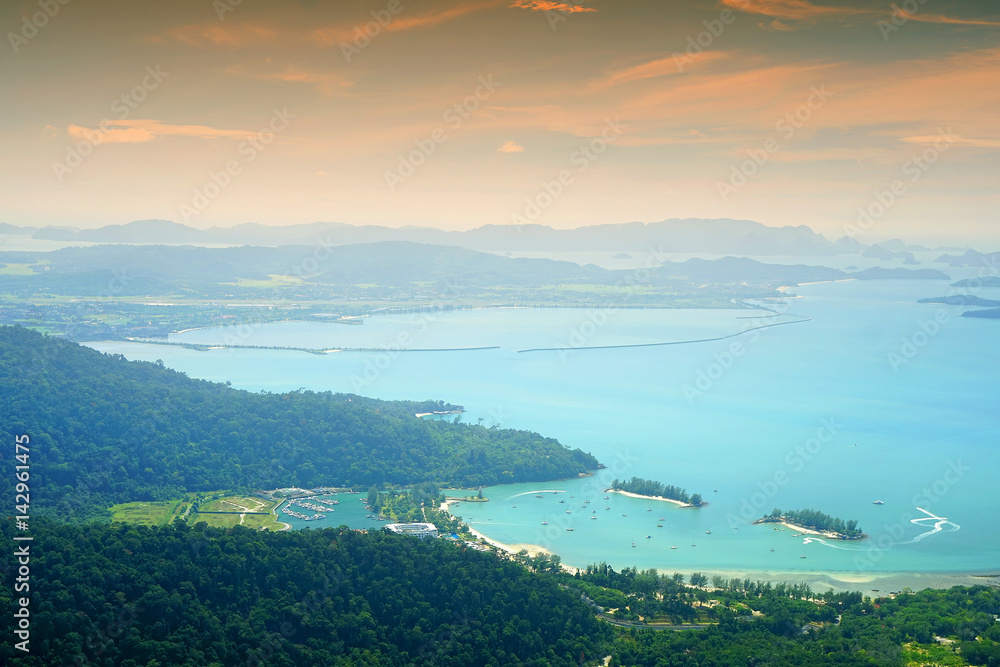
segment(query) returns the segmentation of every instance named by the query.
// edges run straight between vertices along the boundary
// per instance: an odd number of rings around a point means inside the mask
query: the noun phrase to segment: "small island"
[[[1000,319],[1000,308],[992,308],[990,309],[962,312],[962,317],[974,317],[992,319]]]
[[[958,294],[954,295],[921,299],[916,303],[924,303],[969,306],[994,307],[1000,307],[1000,301],[991,299],[987,299],[977,296],[969,294]]]
[[[666,485],[656,481],[635,477],[627,481],[613,480],[611,488],[606,490],[616,492],[635,497],[670,501],[688,507],[703,507],[707,504],[699,493],[688,494],[685,489],[671,485]]]
[[[844,540],[860,540],[868,537],[859,529],[857,520],[845,521],[816,510],[807,509],[783,512],[776,507],[771,513],[753,522],[754,524],[773,523],[780,523],[794,530],[798,530],[802,533],[814,534],[831,539]]]

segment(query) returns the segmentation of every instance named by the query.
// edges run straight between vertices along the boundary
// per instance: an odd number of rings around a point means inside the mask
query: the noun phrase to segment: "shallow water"
[[[609,468],[588,479],[485,489],[492,502],[454,510],[484,534],[506,543],[532,543],[547,547],[575,566],[595,562],[669,570],[823,572],[850,577],[889,572],[982,572],[1000,569],[1000,532],[995,528],[997,445],[1000,438],[1000,322],[958,317],[965,308],[914,303],[917,299],[950,293],[944,281],[852,281],[799,286],[779,318],[748,310],[673,310],[497,309],[369,317],[361,327],[309,322],[286,322],[242,329],[203,329],[176,335],[171,340],[211,344],[394,348],[379,352],[339,352],[318,356],[301,352],[223,349],[201,352],[175,347],[115,342],[96,343],[91,346],[132,359],[159,360],[190,375],[253,390],[285,391],[300,388],[353,392],[385,399],[440,399],[465,406],[464,420],[533,430],[593,453]],[[859,522],[870,539],[849,543],[803,537],[750,522],[773,508],[812,508]],[[612,478],[647,477],[701,493],[711,505],[698,510],[602,492]],[[576,349],[584,347],[657,343],[730,336],[756,325],[809,320],[705,343],[608,349]],[[302,526],[345,525],[362,528],[380,524],[345,508]],[[482,347],[498,349],[455,352],[414,352],[397,348]],[[978,296],[1000,299],[1000,290],[981,289]],[[570,348],[562,351],[518,352],[539,347]]]

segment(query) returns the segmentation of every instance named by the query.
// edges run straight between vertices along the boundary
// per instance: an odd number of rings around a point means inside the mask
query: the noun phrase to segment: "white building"
[[[413,536],[423,539],[428,538],[436,538],[438,534],[436,527],[430,523],[404,523],[402,524],[386,524],[383,528],[395,533]]]

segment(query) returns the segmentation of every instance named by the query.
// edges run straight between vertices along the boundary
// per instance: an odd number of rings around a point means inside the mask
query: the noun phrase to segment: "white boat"
[[[873,504],[878,505],[883,505],[884,503],[884,501],[880,500],[877,500],[873,501]]]

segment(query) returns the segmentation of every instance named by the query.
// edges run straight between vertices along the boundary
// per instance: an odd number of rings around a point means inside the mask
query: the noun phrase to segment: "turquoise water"
[[[866,574],[882,572],[985,572],[1000,569],[1000,532],[995,528],[996,486],[991,479],[1000,462],[1000,356],[996,355],[1000,322],[958,317],[964,308],[914,303],[919,298],[949,294],[945,281],[849,281],[801,286],[777,319],[749,310],[672,310],[498,309],[370,317],[362,327],[295,321],[241,329],[200,329],[171,337],[185,342],[317,347],[428,348],[500,346],[491,350],[455,352],[340,352],[319,356],[299,352],[225,349],[199,352],[173,347],[115,342],[95,343],[93,347],[133,359],[158,360],[187,374],[254,391],[308,389],[353,392],[385,399],[441,399],[466,406],[465,420],[534,430],[595,454],[609,469],[587,479],[486,489],[492,502],[454,510],[487,535],[502,542],[539,544],[574,566],[604,560],[617,567]],[[749,521],[775,508],[813,508],[847,519],[858,519],[870,539],[855,544],[812,539]],[[612,478],[647,477],[703,494],[711,505],[698,510],[602,492]],[[653,347],[517,352],[529,348],[644,344],[729,336],[754,325],[807,320],[711,342]],[[378,524],[336,512],[330,518],[303,526]],[[981,289],[978,296],[1000,299],[1000,290]]]

